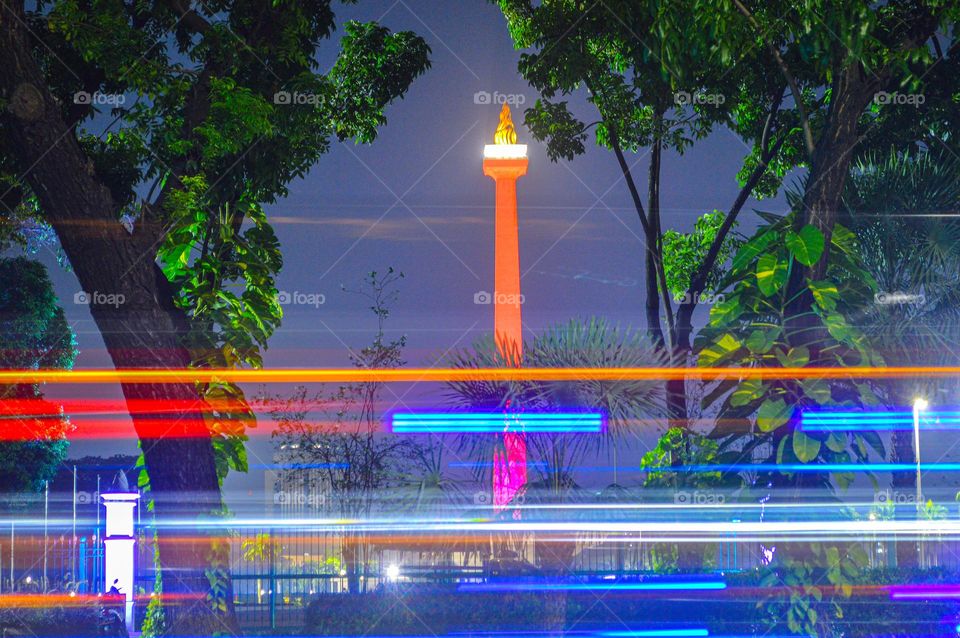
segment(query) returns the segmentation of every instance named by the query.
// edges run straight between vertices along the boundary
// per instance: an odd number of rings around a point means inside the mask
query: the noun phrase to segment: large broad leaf
[[[776,340],[780,333],[780,328],[776,326],[768,328],[759,328],[754,330],[749,334],[744,343],[751,353],[756,354],[766,354],[773,346],[776,342]]]
[[[727,332],[714,342],[701,351],[698,358],[698,365],[702,367],[708,367],[717,365],[742,346],[740,341]]]
[[[806,266],[811,266],[819,260],[823,252],[825,244],[825,240],[823,235],[818,229],[813,226],[808,224],[802,228],[799,232],[788,231],[785,241],[790,252],[798,262]]]
[[[856,234],[841,224],[835,224],[831,232],[831,244],[844,252],[853,254],[857,252],[858,248],[857,238]]]
[[[771,230],[752,238],[744,244],[733,258],[731,262],[731,271],[735,273],[740,271],[745,268],[772,243],[779,238],[779,233]]]
[[[812,281],[808,283],[808,287],[812,293],[817,304],[826,311],[833,312],[840,297],[838,289],[835,283],[830,281]]]
[[[764,390],[762,382],[757,378],[749,378],[741,382],[731,394],[730,399],[730,405],[734,407],[742,407],[761,397]]]
[[[787,367],[802,367],[808,364],[810,358],[809,349],[805,346],[797,346],[791,348],[785,352],[779,348],[776,352],[776,357],[782,366]]]
[[[718,327],[727,325],[739,317],[743,313],[743,308],[740,302],[739,296],[731,296],[731,297],[718,302],[711,307],[709,315],[711,324]]]
[[[858,332],[849,324],[844,316],[836,312],[832,312],[823,317],[823,321],[830,335],[838,341],[849,343],[858,336]]]
[[[848,443],[848,438],[843,433],[835,432],[831,432],[826,441],[827,448],[834,452],[840,453],[846,450]]]
[[[803,432],[798,430],[793,433],[792,438],[792,445],[794,453],[799,460],[804,463],[808,463],[815,459],[820,452],[821,442],[807,435]]]
[[[757,265],[756,275],[758,287],[763,294],[767,296],[771,296],[782,287],[787,280],[788,272],[787,263],[779,258],[774,253],[765,253],[759,259]]]
[[[774,430],[786,423],[789,420],[792,410],[782,398],[769,398],[760,405],[757,414],[757,427],[763,432],[769,432]]]

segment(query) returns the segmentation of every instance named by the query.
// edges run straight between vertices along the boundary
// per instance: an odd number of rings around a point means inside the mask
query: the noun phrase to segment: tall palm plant
[[[886,155],[870,154],[854,164],[844,194],[843,221],[856,235],[864,264],[876,281],[879,292],[874,303],[866,307],[860,320],[889,365],[923,364],[934,365],[955,362],[960,344],[958,326],[960,313],[960,162],[924,153],[909,155],[892,151]],[[885,387],[890,403],[901,406],[910,405],[916,396],[926,396],[935,401],[937,393],[948,389],[944,382],[922,385],[917,380],[896,380]],[[912,432],[894,432],[892,450],[894,462],[913,462]],[[894,487],[915,486],[915,477],[912,471],[894,474]]]
[[[555,504],[570,500],[578,488],[575,474],[578,466],[590,455],[601,456],[606,453],[616,460],[617,450],[630,444],[644,421],[664,415],[663,384],[652,381],[583,379],[573,382],[496,382],[484,381],[452,382],[448,384],[450,398],[460,407],[468,409],[506,409],[522,411],[559,411],[573,409],[600,410],[606,415],[608,426],[603,434],[552,434],[532,433],[527,435],[528,464],[538,478],[526,488],[525,502],[540,501]],[[574,320],[554,326],[525,344],[522,355],[524,366],[549,368],[570,367],[617,367],[668,366],[666,357],[644,333],[621,328],[600,317],[587,320]],[[491,336],[476,341],[473,348],[455,353],[449,362],[451,367],[466,368],[507,367],[511,364],[503,357]],[[537,557],[544,572],[556,578],[569,574],[574,557],[575,542],[535,541]],[[563,634],[566,615],[566,593],[553,592],[545,596],[544,620],[547,631]],[[481,473],[503,439],[465,435],[462,444],[478,462]]]

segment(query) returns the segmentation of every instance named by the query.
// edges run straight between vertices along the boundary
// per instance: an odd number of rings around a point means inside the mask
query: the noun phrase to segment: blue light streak
[[[828,411],[806,412],[801,415],[801,429],[809,431],[850,432],[866,430],[883,431],[903,431],[912,430],[914,426],[912,410],[884,411],[874,411]],[[949,430],[960,429],[960,411],[930,411],[926,410],[921,412],[919,427],[924,430]]]
[[[528,433],[602,433],[605,427],[605,417],[600,413],[590,412],[535,413],[479,412],[450,412],[444,413],[414,412],[406,413],[399,412],[389,415],[389,430],[398,434],[443,433],[501,433],[505,431]]]

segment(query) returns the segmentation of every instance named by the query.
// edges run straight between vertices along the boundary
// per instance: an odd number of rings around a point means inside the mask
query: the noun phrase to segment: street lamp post
[[[918,515],[921,511],[922,507],[922,483],[920,453],[920,414],[928,408],[928,402],[922,398],[918,398],[914,400],[913,409],[913,416],[914,444],[916,469],[916,503]]]

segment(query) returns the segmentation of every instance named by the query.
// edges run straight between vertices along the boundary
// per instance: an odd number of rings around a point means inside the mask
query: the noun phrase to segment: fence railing
[[[445,584],[475,581],[490,577],[490,538],[469,547],[431,548],[425,545],[401,546],[324,530],[276,527],[234,530],[230,538],[233,603],[242,628],[301,629],[310,600],[318,595],[375,591],[392,582]],[[83,534],[43,534],[36,529],[23,529],[8,521],[0,521],[0,592],[58,592],[98,593],[103,590],[104,548],[96,529],[83,530]],[[570,571],[573,576],[634,575],[651,574],[663,569],[671,546],[621,534],[613,538],[598,534],[581,534],[577,540]],[[711,543],[701,543],[704,571],[731,572],[750,570],[762,566],[772,550],[756,542],[742,542],[732,534]],[[931,535],[919,542],[920,567],[960,567],[960,542]],[[156,582],[155,545],[152,528],[144,526],[138,535],[136,593],[150,595]],[[873,567],[893,567],[896,560],[896,543],[889,539],[859,541]],[[536,545],[531,536],[511,539],[517,562],[537,565]]]

